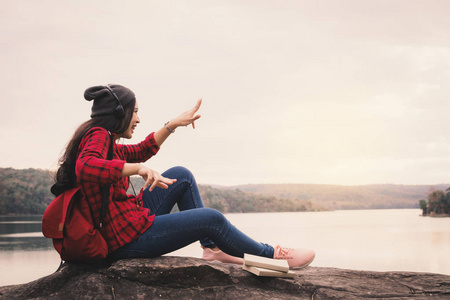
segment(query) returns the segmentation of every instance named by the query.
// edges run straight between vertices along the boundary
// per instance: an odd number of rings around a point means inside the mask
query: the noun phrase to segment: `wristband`
[[[169,121],[164,124],[164,125],[167,130],[171,133],[174,133],[176,131],[171,129],[170,129],[167,124],[171,121]]]

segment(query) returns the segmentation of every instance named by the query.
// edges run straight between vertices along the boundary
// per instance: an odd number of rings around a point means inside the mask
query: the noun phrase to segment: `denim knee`
[[[228,221],[223,214],[219,211],[215,209],[211,208],[202,208],[202,209],[207,217],[208,221],[212,224],[220,225],[224,225],[228,224]]]
[[[182,166],[175,166],[165,171],[162,175],[169,178],[174,178],[179,180],[186,179],[190,181],[190,180],[194,179],[194,177],[191,171],[188,169]]]

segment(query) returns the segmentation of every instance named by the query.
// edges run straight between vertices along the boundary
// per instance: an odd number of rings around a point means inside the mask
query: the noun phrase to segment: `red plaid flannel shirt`
[[[89,202],[93,215],[94,221],[99,223],[102,199],[100,189],[103,184],[111,184],[110,195],[107,212],[103,222],[103,226],[100,230],[108,245],[110,253],[120,247],[129,243],[137,238],[152,225],[154,218],[149,209],[142,208],[142,191],[136,196],[126,194],[130,183],[128,177],[121,178],[121,172],[125,162],[133,163],[144,162],[157,153],[159,149],[152,132],[142,143],[131,145],[122,145],[114,143],[113,147],[114,152],[112,161],[106,159],[111,139],[108,132],[104,128],[97,127],[88,131],[80,143],[76,167],[76,173],[78,184],[81,188],[82,194]]]

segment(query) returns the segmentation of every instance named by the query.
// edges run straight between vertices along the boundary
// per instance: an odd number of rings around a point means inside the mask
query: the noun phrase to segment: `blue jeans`
[[[226,253],[238,257],[243,257],[245,253],[272,258],[274,253],[273,247],[267,244],[260,243],[255,241],[240,231],[229,222],[221,212],[209,208],[205,208],[201,199],[195,179],[191,172],[183,167],[174,167],[161,174],[165,177],[178,180],[167,189],[156,188],[151,192],[144,190],[143,197],[144,207],[149,208],[155,216],[154,224],[137,239],[113,252],[111,256],[117,259],[122,258],[155,257],[171,252],[186,246],[199,240],[202,246],[212,248],[216,246]],[[170,213],[176,203],[181,212]]]

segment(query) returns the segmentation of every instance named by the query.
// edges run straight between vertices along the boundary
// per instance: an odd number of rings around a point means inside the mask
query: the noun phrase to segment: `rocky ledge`
[[[358,299],[369,298],[396,299],[419,298],[450,299],[450,276],[426,273],[396,272],[375,272],[313,267],[295,271],[298,275],[293,279],[258,277],[243,270],[237,265],[210,263],[194,258],[164,256],[152,259],[135,259],[121,260],[108,264],[94,266],[82,264],[66,264],[57,272],[48,276],[26,284],[0,287],[0,299],[175,299],[327,299]]]

